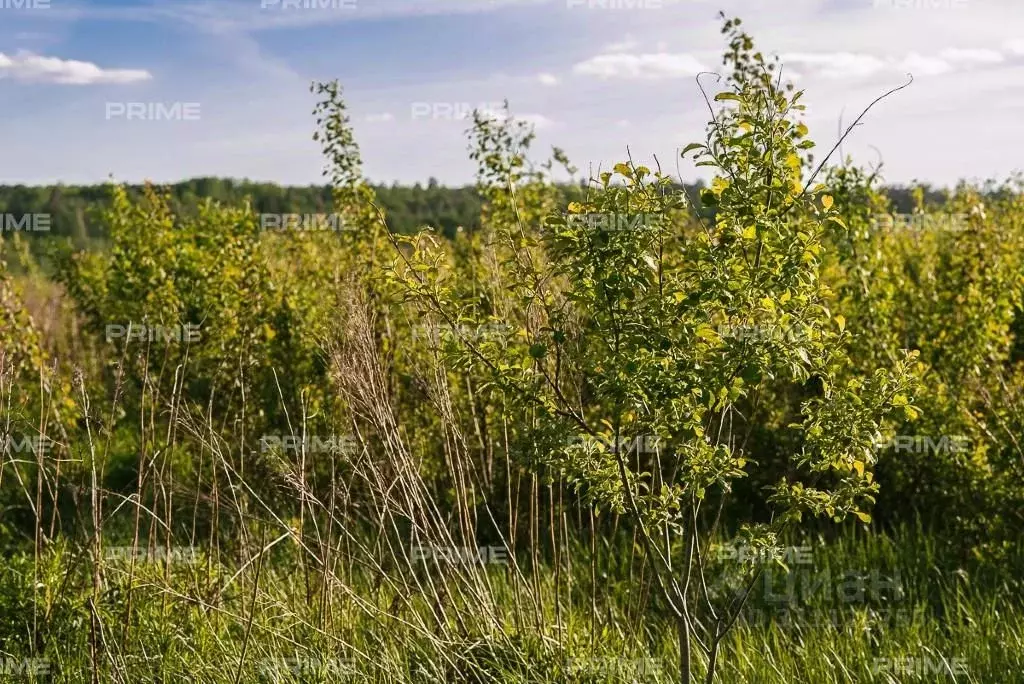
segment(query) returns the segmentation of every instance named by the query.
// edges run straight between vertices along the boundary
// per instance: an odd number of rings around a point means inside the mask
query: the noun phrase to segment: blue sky
[[[650,164],[655,156],[674,171],[679,148],[703,138],[707,111],[694,77],[698,70],[719,68],[723,43],[716,12],[740,16],[762,50],[778,54],[806,97],[811,135],[826,150],[836,141],[840,117],[848,123],[876,96],[914,76],[914,85],[877,106],[843,147],[864,165],[883,159],[885,179],[895,183],[920,179],[947,186],[959,179],[1003,178],[1024,166],[1024,0],[150,0],[0,0],[0,99],[5,115],[0,131],[0,183],[92,183],[107,180],[169,182],[209,174],[300,185],[321,182],[322,161],[312,135],[310,80],[338,78],[343,84],[368,176],[374,181],[412,183],[434,177],[447,184],[472,182],[463,111],[509,99],[513,113],[536,125],[538,151],[558,144],[582,170],[607,168],[627,155]],[[165,114],[177,102],[193,114],[173,121],[153,114],[157,104]],[[145,102],[148,113],[129,120],[116,107]],[[691,180],[697,171],[680,162],[680,175]]]

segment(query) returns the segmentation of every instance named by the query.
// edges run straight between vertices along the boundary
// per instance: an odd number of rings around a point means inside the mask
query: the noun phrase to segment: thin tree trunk
[[[690,629],[687,616],[685,614],[678,619],[678,634],[680,653],[680,680],[681,684],[690,684],[691,680],[690,668],[691,664],[690,637]]]

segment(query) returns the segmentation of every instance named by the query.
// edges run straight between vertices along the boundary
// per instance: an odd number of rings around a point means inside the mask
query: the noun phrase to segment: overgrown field
[[[538,157],[527,124],[477,113],[469,137],[481,214],[472,229],[396,230],[367,181],[338,84],[316,83],[315,124],[332,190],[330,213],[302,223],[248,203],[179,198],[152,186],[141,195],[113,185],[95,215],[103,247],[53,241],[42,254],[31,233],[0,232],[0,549],[0,682],[842,682],[1024,682],[1024,199],[1021,178],[977,188],[964,184],[936,199],[917,189],[912,212],[897,211],[880,188],[881,174],[815,148],[802,117],[801,97],[735,21],[722,19],[726,47],[721,78],[705,77],[710,117],[704,140],[681,151],[715,173],[707,187],[686,186],[667,171],[627,160],[575,189],[551,182],[556,167],[576,171],[560,149]]]

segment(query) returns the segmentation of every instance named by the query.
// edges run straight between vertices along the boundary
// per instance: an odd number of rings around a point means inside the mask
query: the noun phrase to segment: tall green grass
[[[630,539],[600,551],[592,566],[586,543],[573,543],[560,570],[544,564],[519,575],[508,565],[452,567],[452,573],[486,586],[487,603],[474,604],[464,596],[417,590],[411,577],[404,588],[381,578],[379,570],[357,567],[312,597],[300,569],[302,551],[288,538],[246,567],[214,561],[208,551],[137,560],[129,585],[130,557],[103,561],[104,590],[93,600],[93,561],[68,543],[56,543],[35,559],[31,553],[15,554],[0,570],[0,636],[6,667],[3,681],[89,682],[97,659],[99,681],[148,682],[672,682],[678,656],[674,639],[665,639],[655,592],[645,590],[649,580],[624,574]],[[729,638],[721,682],[948,682],[981,683],[1024,681],[1024,608],[1021,597],[1021,553],[996,573],[991,566],[957,562],[912,527],[887,534],[851,530],[831,542],[815,538],[791,541],[810,551],[810,563],[770,567],[771,581],[759,585]],[[885,579],[885,590],[846,600],[836,586],[876,571]],[[36,675],[17,669],[33,658],[48,665]],[[722,574],[742,571],[735,563],[722,561]],[[125,622],[129,589],[132,597],[131,622]],[[396,577],[383,558],[382,573]]]

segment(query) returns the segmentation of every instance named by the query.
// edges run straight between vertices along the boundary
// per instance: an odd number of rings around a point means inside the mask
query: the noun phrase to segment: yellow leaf
[[[710,340],[717,340],[721,338],[712,327],[705,325],[700,325],[695,332],[695,333],[698,338]]]
[[[859,476],[863,477],[864,473],[864,463],[861,461],[854,461],[853,466],[857,472]]]
[[[822,203],[826,211],[831,209],[833,205],[833,197],[829,195],[824,195],[822,198]]]
[[[835,319],[841,331],[844,331],[846,322],[845,317],[841,315],[836,315]]]
[[[854,513],[861,521],[867,524],[871,522],[871,517],[869,514],[862,512],[858,511]]]

